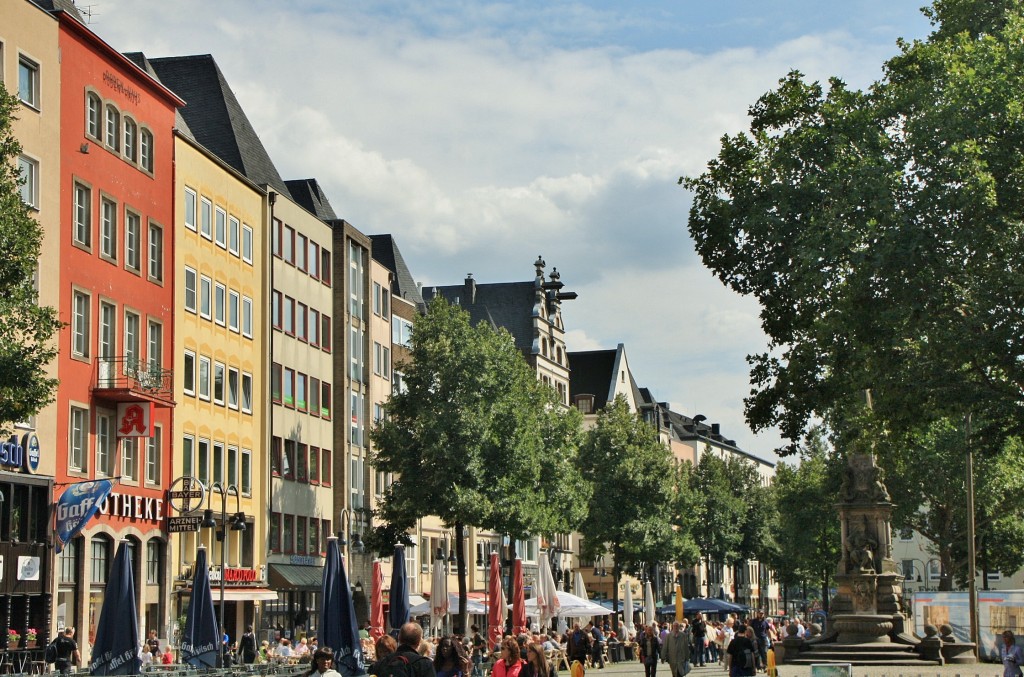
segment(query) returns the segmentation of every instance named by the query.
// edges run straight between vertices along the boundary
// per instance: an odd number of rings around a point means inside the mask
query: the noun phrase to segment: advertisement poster
[[[1024,637],[1024,591],[978,591],[979,657],[986,661],[999,661],[998,644],[1002,632],[1007,629],[1011,630],[1021,643]],[[965,592],[916,592],[913,597],[914,619],[914,630],[917,635],[923,637],[925,625],[933,625],[937,628],[944,624],[950,625],[958,642],[970,642],[969,594]]]

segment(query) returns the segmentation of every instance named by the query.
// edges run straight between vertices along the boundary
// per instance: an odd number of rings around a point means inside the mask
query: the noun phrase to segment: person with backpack
[[[733,639],[729,643],[727,649],[727,665],[730,677],[753,677],[756,673],[756,650],[753,638],[754,634],[752,630],[741,625],[737,625]]]
[[[75,627],[68,626],[53,642],[54,648],[53,654],[55,669],[62,674],[70,674],[72,668],[77,667],[81,660],[77,643],[73,638],[75,633]]]
[[[419,648],[423,641],[422,627],[418,623],[409,622],[401,626],[398,635],[398,645],[395,652],[378,661],[373,667],[376,671],[372,673],[382,677],[437,677],[432,660],[419,653]]]
[[[494,664],[491,673],[492,677],[519,677],[522,672],[525,661],[521,658],[519,646],[517,640],[513,637],[509,636],[504,638],[501,643],[499,657]]]
[[[256,639],[252,625],[248,625],[245,632],[240,638],[238,650],[242,663],[248,665],[256,662],[258,652],[257,651]]]

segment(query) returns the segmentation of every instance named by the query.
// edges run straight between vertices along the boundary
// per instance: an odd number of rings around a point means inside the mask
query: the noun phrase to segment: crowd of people
[[[459,634],[425,639],[421,625],[409,622],[401,628],[397,640],[390,636],[380,637],[367,653],[373,657],[368,672],[377,677],[483,677],[489,665],[491,677],[556,677],[558,666],[552,657],[563,656],[576,677],[575,665],[603,670],[607,651],[621,645],[644,665],[646,677],[657,677],[658,665],[667,665],[670,677],[684,677],[693,666],[719,665],[732,677],[752,677],[769,669],[768,650],[790,632],[782,623],[766,617],[763,611],[743,620],[734,614],[723,620],[706,620],[699,612],[691,619],[670,623],[653,623],[619,637],[608,624],[575,624],[565,632],[527,633],[503,637],[493,652],[488,655],[487,644],[475,625],[468,636]],[[794,632],[799,637],[808,637],[811,631],[799,620],[793,620]]]

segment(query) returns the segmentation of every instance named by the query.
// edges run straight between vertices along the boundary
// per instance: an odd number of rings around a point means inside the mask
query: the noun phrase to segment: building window
[[[69,469],[76,471],[84,471],[85,447],[89,432],[89,410],[73,406],[70,411],[69,434]]]
[[[321,456],[322,469],[321,474],[321,482],[322,486],[327,487],[331,486],[332,482],[332,474],[333,470],[332,461],[332,452],[328,449],[321,449]]]
[[[275,436],[272,439],[270,450],[270,468],[272,476],[280,477],[282,473],[282,465],[283,461],[282,456],[282,438]]]
[[[320,343],[321,348],[326,352],[330,353],[332,349],[331,342],[332,333],[331,316],[321,313],[321,320]]]
[[[281,517],[280,513],[273,512],[270,517],[269,534],[269,539],[268,547],[271,552],[281,552],[280,539],[280,525]]]
[[[197,229],[196,221],[197,195],[195,191],[186,187],[184,195],[184,223],[186,227],[193,231]]]
[[[294,519],[294,515],[284,515],[283,518],[282,541],[283,551],[286,553],[294,553],[294,548],[293,531]]]
[[[392,318],[392,343],[408,347],[411,346],[412,323],[405,319],[396,316]]]
[[[120,115],[116,107],[112,104],[108,104],[105,109],[105,127],[106,131],[105,138],[105,145],[112,150],[117,151],[120,149]]]
[[[125,115],[124,122],[124,156],[133,163],[137,162],[137,147],[138,125],[130,118]]]
[[[116,346],[116,306],[111,303],[101,301],[100,306],[100,314],[99,319],[100,323],[99,334],[98,356],[103,360],[109,360],[114,357]],[[111,363],[106,363],[105,368],[109,367]],[[108,374],[104,374],[104,378],[110,377]]]
[[[79,183],[74,183],[74,202],[73,227],[74,242],[86,248],[91,247],[91,189]]]
[[[296,409],[304,411],[306,410],[307,398],[306,394],[307,390],[307,386],[306,375],[300,372],[296,372],[295,380],[295,403]]]
[[[124,336],[123,351],[125,359],[125,367],[126,373],[138,372],[140,364],[141,329],[140,316],[136,313],[126,310],[124,320]]]
[[[122,477],[131,480],[137,480],[138,476],[138,442],[139,438],[124,438],[121,451],[122,457]]]
[[[314,377],[310,377],[309,386],[309,412],[315,416],[320,416],[320,394],[321,384],[320,380]]]
[[[320,267],[321,275],[321,281],[329,287],[331,284],[331,252],[325,248],[321,248],[321,263]]]
[[[228,393],[227,404],[229,408],[238,409],[239,405],[239,389],[240,385],[239,380],[239,371],[235,368],[228,368],[228,380],[227,387]]]
[[[219,442],[213,442],[213,460],[212,477],[214,482],[224,484],[224,444]]]
[[[40,109],[40,68],[39,64],[25,56],[19,56],[19,74],[18,88],[19,98],[23,103],[36,109]]]
[[[111,465],[116,445],[115,417],[111,414],[98,412],[96,418],[96,430],[95,467],[97,474],[108,476],[112,474]]]
[[[142,129],[140,136],[140,164],[143,169],[152,174],[154,167],[154,138],[151,132],[147,129]]]
[[[285,225],[282,240],[282,257],[285,262],[294,265],[294,250],[295,232],[293,228]]]
[[[141,266],[141,216],[126,210],[125,215],[125,248],[126,258],[125,262],[126,268],[139,273]]]
[[[226,246],[226,212],[218,206],[215,210],[215,241],[218,246],[225,248]]]
[[[320,315],[317,310],[310,308],[308,314],[307,338],[311,346],[319,347],[320,343],[319,339],[320,323]]]
[[[228,244],[228,248],[231,253],[237,257],[239,254],[239,235],[240,223],[238,219],[233,216],[229,217]]]
[[[322,382],[321,385],[320,410],[321,417],[328,419],[331,417],[331,389],[330,384],[326,382]]]
[[[76,538],[68,542],[57,556],[59,563],[59,580],[60,584],[76,583],[78,579],[77,566],[77,559],[78,551],[81,539]]]
[[[320,451],[318,447],[311,447],[309,449],[308,477],[310,484],[319,484],[320,480]]]
[[[294,335],[294,308],[295,300],[288,296],[284,296],[284,299],[282,311],[282,326],[285,333],[290,335]]]
[[[281,329],[281,318],[280,314],[282,293],[278,291],[272,291],[271,313],[272,327],[275,329]]]
[[[240,489],[241,493],[247,496],[251,494],[252,482],[252,465],[251,461],[252,453],[250,449],[242,449],[241,456],[241,466]]]
[[[91,582],[97,584],[105,584],[107,581],[108,569],[108,562],[109,542],[104,536],[95,536],[91,542]]]
[[[194,471],[194,455],[195,439],[189,435],[185,435],[183,438],[182,451],[183,475],[191,477]]]
[[[72,340],[72,352],[74,356],[89,357],[90,335],[90,311],[91,299],[89,295],[83,292],[75,291],[73,295]]]
[[[214,363],[213,381],[213,397],[215,404],[224,405],[225,401],[225,366],[220,363]]]
[[[201,199],[200,208],[200,232],[203,237],[212,240],[212,214],[213,208],[212,203],[205,197]]]
[[[154,538],[147,542],[146,555],[146,583],[149,585],[158,585],[160,581],[161,560],[160,553],[160,542]]]
[[[205,485],[209,483],[210,478],[209,471],[209,454],[210,444],[208,440],[200,439],[198,443],[198,449],[197,468],[200,481]]]
[[[296,553],[300,555],[306,555],[308,546],[306,531],[307,519],[303,516],[297,516],[296,529]]]
[[[38,162],[21,154],[18,159],[18,168],[20,177],[23,182],[20,188],[21,199],[24,204],[35,209],[39,209],[39,167]]]
[[[218,325],[225,326],[226,304],[226,287],[220,283],[215,283],[214,300],[214,320]]]
[[[228,326],[231,331],[238,332],[239,330],[239,311],[240,313],[239,302],[240,298],[238,292],[230,289],[228,297]]]
[[[153,372],[154,376],[158,376],[162,367],[162,324],[151,319],[148,323],[148,338],[147,355],[149,370]]]
[[[184,269],[184,306],[186,310],[193,313],[197,313],[197,274],[195,270],[186,266]]]
[[[319,246],[314,241],[310,240],[308,244],[307,263],[309,275],[314,278],[319,278]]]
[[[90,91],[87,95],[87,103],[86,134],[99,142],[100,138],[101,114],[102,104],[99,96]]]
[[[149,278],[153,281],[162,281],[163,269],[163,229],[156,224],[150,223],[149,228]]]
[[[295,253],[295,265],[299,271],[306,272],[307,268],[306,259],[307,259],[308,243],[308,239],[303,235],[298,233],[297,237]]]
[[[241,410],[245,413],[252,413],[252,388],[253,378],[251,374],[243,373],[241,379]]]
[[[210,400],[210,359],[200,355],[199,362],[199,387],[198,392],[200,399]]]
[[[183,390],[186,395],[195,396],[195,355],[192,351],[185,350],[184,355],[182,368],[183,372]]]
[[[252,338],[253,318],[253,302],[251,298],[243,297],[242,300],[242,335],[248,338]]]
[[[204,275],[200,277],[199,311],[201,316],[206,319],[212,319],[211,305],[212,280]]]
[[[296,440],[286,439],[284,442],[284,454],[282,460],[282,474],[285,479],[294,480],[294,471],[296,466],[295,459]]]
[[[271,376],[271,390],[272,402],[280,404],[282,395],[281,391],[282,371],[282,366],[278,363],[272,363]]]
[[[242,250],[241,248],[242,259],[251,265],[253,261],[253,231],[251,227],[243,224],[242,231]]]
[[[285,406],[292,407],[294,406],[294,373],[292,369],[284,368],[282,382],[283,402]]]
[[[238,474],[238,449],[235,447],[228,447],[227,452],[227,483],[230,485],[239,486]]]
[[[117,204],[107,198],[101,198],[101,215],[100,254],[104,257],[116,261],[117,251],[117,234],[118,230],[117,217]]]

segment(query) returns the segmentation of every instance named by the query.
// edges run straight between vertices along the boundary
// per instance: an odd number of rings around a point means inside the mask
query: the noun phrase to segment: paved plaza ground
[[[970,665],[951,665],[926,668],[915,668],[875,666],[853,667],[853,677],[1002,677],[1002,665],[993,663],[978,663]],[[644,677],[643,665],[635,660],[617,663],[609,663],[604,670],[591,669],[587,670],[587,677]],[[688,677],[726,677],[727,673],[722,666],[695,667]],[[790,666],[782,665],[779,669],[779,677],[809,677],[811,669],[807,666]],[[671,677],[667,664],[659,664],[656,677]],[[559,673],[560,677],[567,677],[568,673],[564,670]],[[764,677],[763,673],[759,673],[759,677]]]

